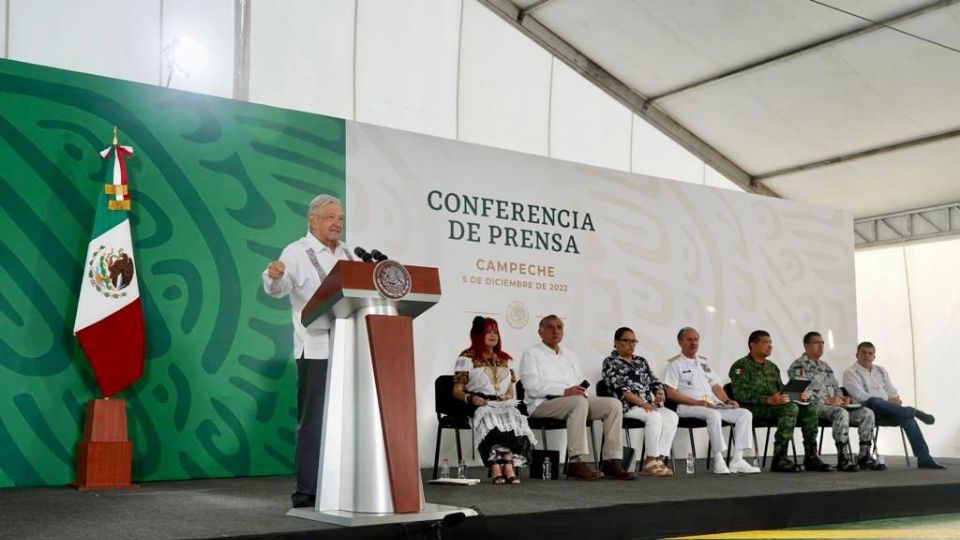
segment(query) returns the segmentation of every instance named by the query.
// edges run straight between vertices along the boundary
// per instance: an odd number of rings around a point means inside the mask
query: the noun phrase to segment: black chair
[[[754,416],[752,430],[753,428],[754,448],[755,454],[758,453],[756,431],[757,428],[766,428],[766,432],[764,448],[762,456],[760,468],[765,468],[771,430],[777,426],[776,422],[770,420],[760,419]],[[736,400],[732,388],[732,383],[728,383],[723,386],[725,392],[730,399]],[[791,433],[790,441],[794,462],[797,462],[797,456],[795,442]]]
[[[457,400],[453,396],[453,388],[454,384],[452,375],[441,375],[435,379],[435,411],[437,416],[438,424],[433,471],[433,479],[438,478],[438,465],[442,434],[445,429],[454,429],[457,451],[457,463],[463,460],[462,449],[460,435],[460,430],[472,430],[472,421],[468,404]]]
[[[622,421],[622,428],[624,432],[626,440],[628,446],[632,448],[632,444],[630,434],[630,430],[637,429],[645,429],[645,423],[638,419],[624,417]],[[598,397],[615,397],[609,390],[604,380],[602,379],[596,383],[596,392]],[[637,461],[641,462],[645,454],[645,439],[642,444],[641,450]]]
[[[910,467],[911,462],[905,432],[899,424],[877,418],[875,425],[875,429],[873,439],[874,448],[877,455],[879,455],[879,451],[877,443],[878,439],[879,431],[881,427],[899,427],[903,446],[905,462],[907,467]]]
[[[543,446],[543,450],[549,450],[547,441],[546,432],[553,430],[566,430],[566,420],[562,419],[548,418],[537,418],[529,416],[524,400],[524,389],[521,381],[516,382],[516,396],[520,403],[519,408],[522,414],[527,416],[528,423],[531,429],[539,430],[541,434],[540,440]],[[599,471],[599,463],[600,457],[597,451],[593,423],[588,417],[586,425],[589,429],[590,440],[597,469]],[[569,458],[569,451],[568,448],[564,458],[564,473],[567,468],[567,462]]]

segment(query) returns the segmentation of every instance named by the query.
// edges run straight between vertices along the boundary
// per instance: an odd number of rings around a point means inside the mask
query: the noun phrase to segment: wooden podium
[[[301,312],[301,321],[306,326],[324,318],[331,328],[331,355],[328,362],[318,474],[316,507],[291,509],[287,515],[342,525],[358,525],[438,519],[455,512],[476,515],[472,510],[425,503],[420,475],[417,434],[413,333],[412,320],[438,302],[441,295],[438,269],[403,265],[391,260],[378,263],[339,261]]]

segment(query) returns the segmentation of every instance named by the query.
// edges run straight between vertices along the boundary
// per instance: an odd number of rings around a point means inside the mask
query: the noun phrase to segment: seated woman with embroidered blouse
[[[479,454],[495,484],[520,484],[517,470],[526,463],[526,455],[531,444],[535,445],[536,441],[526,419],[518,410],[515,395],[516,376],[512,367],[512,357],[502,350],[498,325],[494,319],[476,316],[473,320],[470,336],[472,345],[461,353],[455,364],[453,395],[473,407],[473,431]]]

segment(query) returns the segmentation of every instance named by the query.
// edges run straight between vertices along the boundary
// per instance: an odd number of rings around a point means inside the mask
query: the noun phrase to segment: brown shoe
[[[635,474],[621,468],[619,460],[605,460],[600,463],[601,472],[604,474],[604,478],[623,480],[635,480]]]
[[[589,480],[594,480],[601,477],[601,473],[592,469],[582,462],[574,462],[568,464],[566,476],[570,479]]]

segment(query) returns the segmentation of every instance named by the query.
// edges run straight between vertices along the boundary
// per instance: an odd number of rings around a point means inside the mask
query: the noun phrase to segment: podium
[[[286,515],[340,525],[360,525],[441,519],[447,514],[461,512],[467,515],[477,515],[473,510],[425,503],[421,481],[417,440],[416,389],[414,371],[413,319],[438,302],[441,295],[438,269],[405,265],[388,260],[376,264],[350,261],[339,261],[301,312],[301,322],[306,326],[318,320],[325,320],[332,329],[321,434],[316,506],[312,508],[293,508]]]

